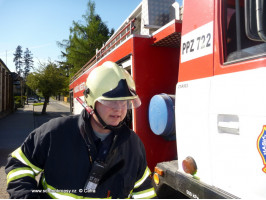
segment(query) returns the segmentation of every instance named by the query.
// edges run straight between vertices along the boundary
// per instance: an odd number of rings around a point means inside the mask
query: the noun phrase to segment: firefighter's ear
[[[85,97],[85,99],[90,92],[90,89],[89,88],[85,88],[84,92],[83,93]]]

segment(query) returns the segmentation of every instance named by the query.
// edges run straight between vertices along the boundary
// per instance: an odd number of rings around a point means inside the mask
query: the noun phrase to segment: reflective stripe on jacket
[[[7,190],[11,198],[152,198],[156,196],[153,188],[151,185],[150,171],[147,165],[144,146],[138,136],[126,126],[122,126],[116,134],[118,135],[108,163],[108,170],[104,174],[96,190],[96,193],[92,193],[84,189],[92,166],[91,160],[97,160],[97,151],[93,142],[90,141],[86,146],[82,133],[92,134],[92,131],[87,114],[84,110],[80,115],[54,119],[34,130],[20,147],[11,154],[6,165],[7,181],[8,185]],[[38,185],[35,177],[41,173],[41,179]]]

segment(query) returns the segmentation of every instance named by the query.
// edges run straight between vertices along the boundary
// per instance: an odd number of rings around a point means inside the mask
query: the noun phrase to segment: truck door
[[[116,62],[119,65],[129,72],[130,75],[132,71],[132,55],[130,54],[121,59]],[[133,123],[134,125],[133,121],[134,119],[133,114],[134,114],[131,109],[128,109],[127,114],[125,120],[125,122],[129,128],[133,129]]]
[[[221,15],[216,15],[215,33],[215,41],[216,51],[214,57],[214,76],[211,83],[210,118],[209,128],[211,133],[211,160],[213,185],[237,196],[246,198],[250,197],[254,198],[263,196],[266,198],[265,186],[266,182],[266,174],[262,171],[263,163],[257,147],[257,140],[262,131],[264,125],[266,125],[266,84],[265,80],[266,74],[266,43],[259,36],[256,38],[248,35],[247,32],[257,32],[249,24],[252,14],[256,19],[255,10],[255,1],[233,0],[226,0],[224,1],[217,1],[216,7]],[[252,25],[257,22],[252,21]],[[262,3],[264,1],[256,1]]]
[[[178,82],[176,89],[175,115],[176,119],[176,137],[178,157],[178,166],[180,171],[182,172],[182,161],[189,156],[193,157],[197,163],[198,169],[197,175],[202,181],[211,185],[210,141],[209,120],[210,91],[211,89],[211,80],[213,76],[213,61],[214,47],[213,43],[214,39],[214,10],[215,12],[214,1],[210,0],[199,1],[193,0],[184,1],[184,9],[182,25],[182,33],[179,71]],[[193,191],[187,191],[187,193],[193,193]]]

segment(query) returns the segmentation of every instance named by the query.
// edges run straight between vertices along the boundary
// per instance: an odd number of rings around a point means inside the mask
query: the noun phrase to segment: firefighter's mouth
[[[116,118],[120,118],[120,115],[112,115],[109,117]]]

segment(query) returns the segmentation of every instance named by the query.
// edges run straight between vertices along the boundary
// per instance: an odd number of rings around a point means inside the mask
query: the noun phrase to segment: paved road
[[[23,109],[19,109],[15,112],[0,120],[0,199],[5,199],[10,198],[6,191],[6,175],[4,171],[4,168],[6,164],[8,154],[12,152],[21,145],[21,144],[32,130],[37,127],[53,118],[70,115],[69,109],[70,111],[69,104],[62,102],[58,102],[52,99],[47,107],[47,114],[41,115],[42,106],[33,106],[32,104],[26,105]]]
[[[51,119],[64,116],[68,116],[70,113],[70,109],[69,104],[67,104],[63,102],[59,102],[51,99],[49,104],[46,109],[47,113],[46,115],[41,115],[42,107],[43,106],[35,106],[34,109],[34,128],[36,128],[43,124]]]

